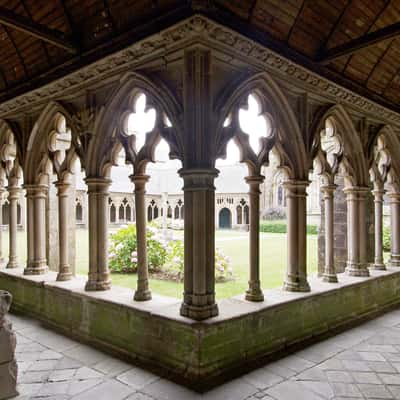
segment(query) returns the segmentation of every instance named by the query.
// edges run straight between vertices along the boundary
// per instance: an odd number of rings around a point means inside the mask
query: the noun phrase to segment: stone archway
[[[219,228],[222,229],[231,229],[232,227],[232,216],[231,211],[227,208],[222,208],[219,213]]]

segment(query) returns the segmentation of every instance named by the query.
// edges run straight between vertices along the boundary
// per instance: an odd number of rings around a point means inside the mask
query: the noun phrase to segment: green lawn
[[[235,281],[216,284],[217,298],[225,298],[244,293],[247,287],[248,275],[248,253],[249,245],[247,232],[229,231],[216,231],[216,246],[224,251],[231,259],[235,277]],[[261,279],[263,288],[270,288],[282,285],[286,264],[286,234],[261,233],[260,247],[261,251]],[[76,273],[86,275],[88,268],[88,230],[76,229]],[[182,297],[183,285],[178,283],[151,279],[151,291],[167,296]],[[317,269],[317,235],[308,235],[308,274],[314,274]],[[136,285],[136,275],[112,274],[112,280],[114,284],[134,289]],[[23,264],[26,259],[26,236],[24,232],[18,232],[18,240],[19,260]],[[8,232],[3,232],[3,253],[6,257],[8,253]],[[182,237],[182,232],[176,232],[174,237]]]

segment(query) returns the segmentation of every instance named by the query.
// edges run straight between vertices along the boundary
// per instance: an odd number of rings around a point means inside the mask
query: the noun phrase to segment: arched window
[[[155,206],[153,211],[154,219],[158,218],[159,214],[159,211],[157,206]]]
[[[111,204],[110,209],[110,221],[111,223],[115,223],[116,221],[116,208],[114,204]]]
[[[172,210],[171,206],[168,206],[167,213],[167,218],[172,218]]]
[[[125,210],[123,205],[122,203],[119,207],[118,217],[119,221],[124,221],[125,219]]]
[[[178,205],[175,206],[174,215],[174,219],[179,219],[179,209]]]
[[[180,212],[180,217],[183,221],[184,217],[184,205],[182,205]]]
[[[126,206],[125,213],[126,221],[129,221],[130,222],[132,218],[131,217],[131,208],[129,204]]]
[[[82,206],[79,201],[78,203],[77,201],[75,210],[76,220],[77,222],[81,222],[83,219],[83,211]]]
[[[153,214],[151,205],[149,205],[147,211],[147,218],[148,222],[152,221],[153,217]]]
[[[282,206],[283,204],[283,190],[282,186],[278,186],[277,195],[277,202],[279,206]]]
[[[244,215],[244,223],[248,225],[249,223],[249,209],[248,205],[245,205],[243,209]]]
[[[8,225],[9,223],[9,205],[8,201],[6,201],[3,203],[2,210],[2,221],[3,225]]]
[[[21,225],[22,223],[21,207],[19,203],[17,205],[17,225]]]
[[[237,224],[240,225],[242,224],[242,208],[239,204],[236,208],[237,216]]]

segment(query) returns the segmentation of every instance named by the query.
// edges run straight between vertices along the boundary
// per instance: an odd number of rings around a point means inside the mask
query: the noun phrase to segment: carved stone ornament
[[[18,369],[15,357],[16,337],[12,330],[12,325],[5,317],[11,305],[12,297],[10,293],[0,290],[0,400],[11,398],[18,395],[16,388],[17,380],[17,373]]]
[[[201,15],[196,15],[178,23],[171,27],[138,42],[126,48],[78,70],[44,86],[4,102],[0,106],[0,117],[4,118],[38,105],[74,92],[79,88],[91,85],[107,77],[125,72],[136,68],[158,55],[163,56],[171,50],[185,46],[189,42],[198,40],[203,43],[205,39],[211,48],[219,49],[243,59],[248,63],[290,81],[293,85],[297,85],[308,91],[318,94],[324,93],[327,100],[349,105],[353,108],[371,115],[380,116],[382,122],[400,126],[400,114],[393,111],[349,90],[298,65],[275,52],[236,32]]]

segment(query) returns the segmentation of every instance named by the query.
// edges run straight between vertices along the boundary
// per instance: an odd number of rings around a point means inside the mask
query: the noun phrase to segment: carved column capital
[[[208,169],[196,168],[191,169],[180,169],[178,172],[184,181],[184,191],[197,191],[210,190],[215,191],[214,180],[218,175],[220,171],[214,168]]]

